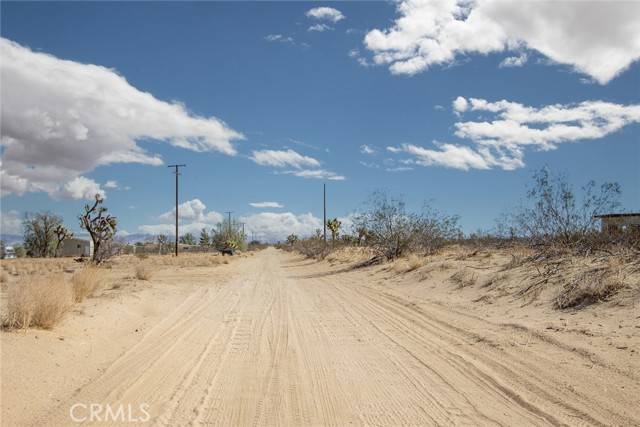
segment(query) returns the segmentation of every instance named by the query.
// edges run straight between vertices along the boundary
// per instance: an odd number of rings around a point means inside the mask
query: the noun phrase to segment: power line
[[[181,167],[186,167],[186,164],[177,164],[173,165],[169,165],[168,167],[173,167],[175,175],[175,256],[178,257],[178,245],[179,235],[178,224],[179,220],[178,203],[178,178],[180,174],[179,169]]]

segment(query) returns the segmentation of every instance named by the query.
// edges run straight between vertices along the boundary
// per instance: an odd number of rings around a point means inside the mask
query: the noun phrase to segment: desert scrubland
[[[369,248],[347,247],[331,252],[322,260],[272,248],[232,257],[208,254],[180,256],[117,257],[98,267],[86,267],[70,259],[2,260],[2,313],[6,328],[0,335],[2,347],[2,425],[74,425],[69,409],[84,422],[89,421],[89,404],[100,404],[95,425],[123,425],[122,414],[106,414],[104,407],[128,407],[141,424],[160,425],[574,425],[636,425],[640,423],[640,275],[637,262],[620,254],[568,255],[540,261],[529,248],[516,245],[503,248],[450,245],[431,255],[411,253],[394,260],[371,262],[374,255]],[[58,290],[58,299],[50,297],[26,317],[16,316],[16,301],[28,307],[38,301],[37,287]]]

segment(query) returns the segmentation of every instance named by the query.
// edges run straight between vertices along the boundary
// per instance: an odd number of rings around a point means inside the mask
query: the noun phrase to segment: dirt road
[[[640,382],[638,377],[603,364],[589,356],[533,335],[526,347],[507,344],[519,339],[517,330],[492,325],[478,317],[427,302],[417,305],[372,283],[366,270],[346,272],[328,270],[322,265],[269,248],[251,257],[234,262],[235,274],[222,286],[198,288],[148,331],[139,342],[115,360],[102,373],[69,396],[60,396],[58,406],[37,422],[49,425],[71,425],[69,409],[75,404],[133,405],[134,412],[145,403],[152,425],[293,425],[390,425],[640,425]],[[79,407],[76,415],[86,419],[86,407]]]

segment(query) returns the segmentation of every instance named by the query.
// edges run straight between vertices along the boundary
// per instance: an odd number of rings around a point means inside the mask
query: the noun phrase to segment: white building
[[[77,257],[81,256],[86,257],[91,257],[93,254],[94,246],[92,240],[87,240],[75,238],[70,238],[63,241],[58,251],[58,256],[65,257]]]

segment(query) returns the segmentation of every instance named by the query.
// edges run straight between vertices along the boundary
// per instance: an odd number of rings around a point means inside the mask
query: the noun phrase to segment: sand
[[[600,305],[577,311],[557,311],[542,296],[533,302],[491,292],[477,284],[462,288],[448,279],[459,265],[427,272],[424,268],[401,274],[388,265],[354,269],[345,264],[314,261],[270,248],[226,265],[159,269],[150,281],[122,287],[82,302],[52,331],[1,332],[2,353],[2,425],[75,425],[69,411],[75,405],[75,418],[89,422],[89,404],[112,408],[127,407],[138,425],[287,425],[296,426],[311,425],[640,425],[640,313],[636,305]],[[95,425],[123,425],[122,419],[104,423],[105,412],[99,413]]]

